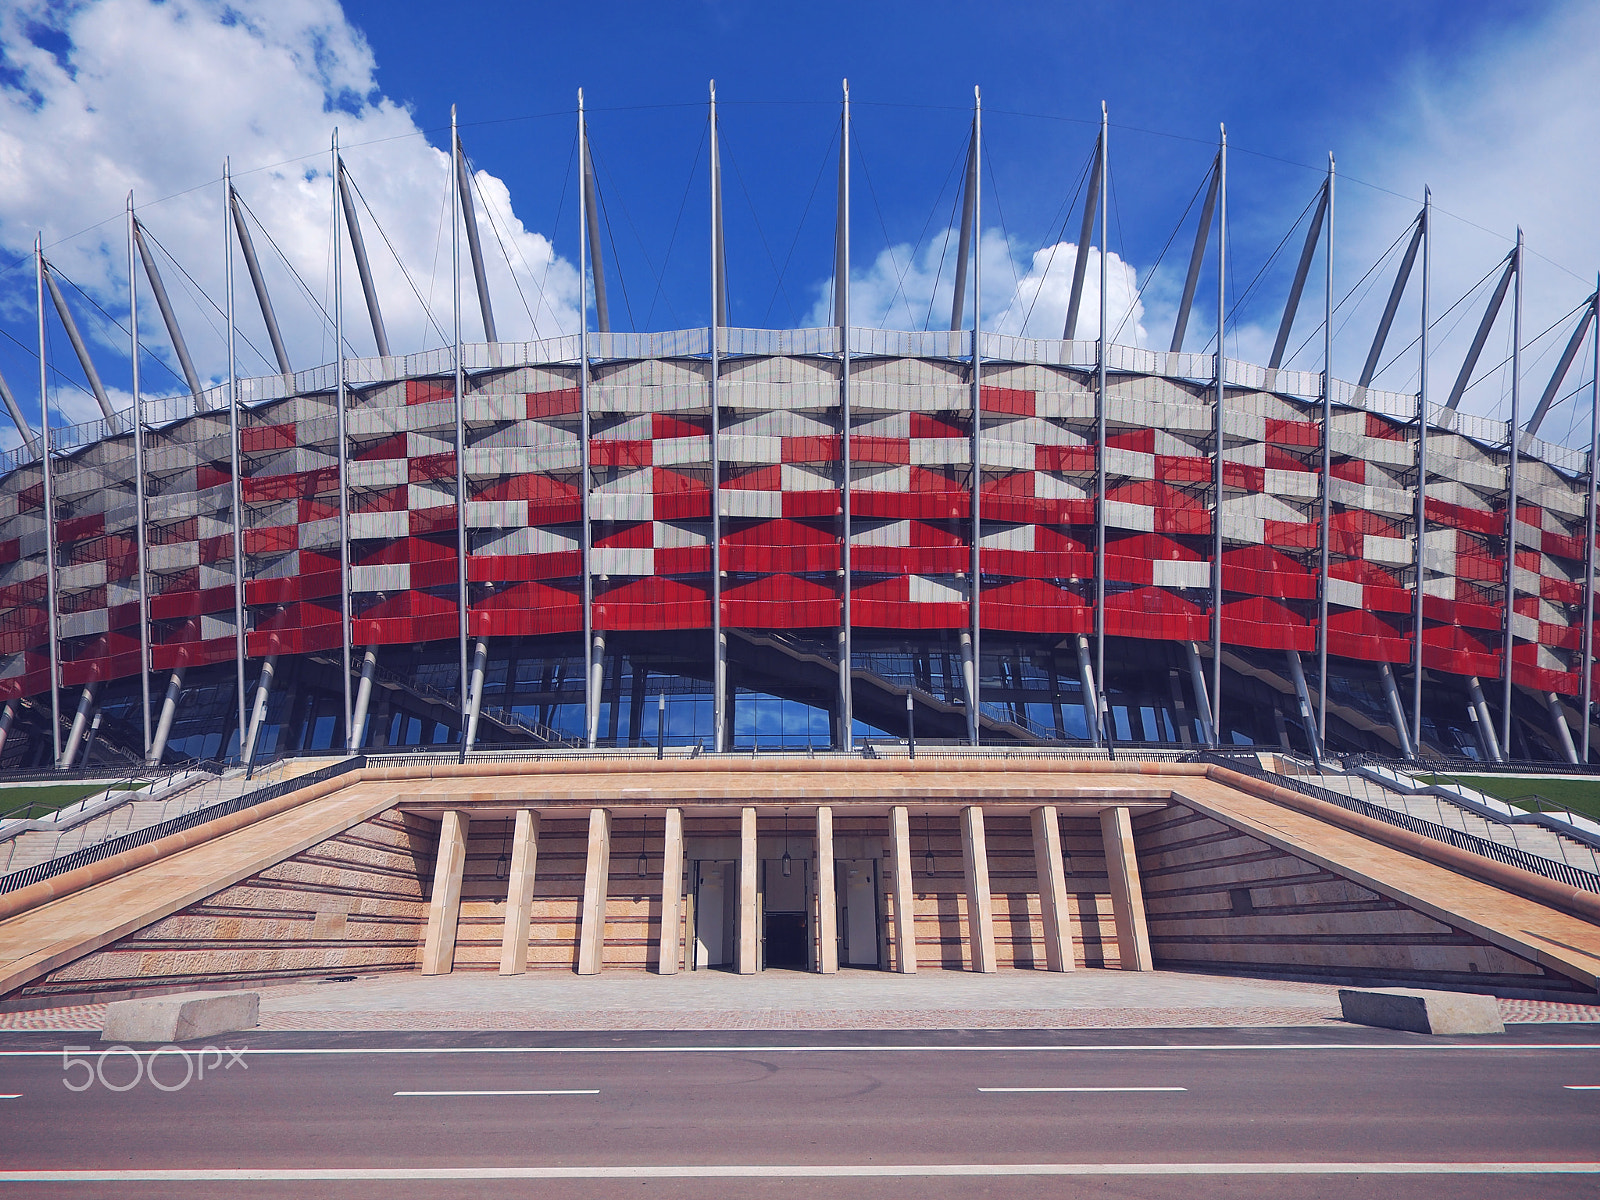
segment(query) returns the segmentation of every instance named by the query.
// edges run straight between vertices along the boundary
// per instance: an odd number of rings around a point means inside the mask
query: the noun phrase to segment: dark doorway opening
[[[764,921],[764,934],[765,966],[769,968],[788,968],[805,969],[808,965],[806,933],[806,915],[802,912],[767,912]]]

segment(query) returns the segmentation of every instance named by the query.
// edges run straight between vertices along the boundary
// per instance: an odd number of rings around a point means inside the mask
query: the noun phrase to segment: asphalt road
[[[0,1049],[0,1158],[0,1193],[47,1196],[531,1196],[548,1197],[1005,1196],[1533,1197],[1600,1195],[1600,1027],[1519,1027],[1504,1037],[1448,1040],[1369,1030],[1004,1031],[995,1033],[423,1035],[256,1034],[214,1039],[244,1053],[105,1055],[92,1036],[5,1034]],[[92,1047],[63,1062],[63,1043]]]

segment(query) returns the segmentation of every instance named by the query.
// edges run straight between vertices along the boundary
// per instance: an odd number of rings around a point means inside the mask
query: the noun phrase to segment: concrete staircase
[[[203,777],[186,786],[168,790],[149,797],[131,791],[127,800],[78,823],[62,822],[53,827],[24,831],[0,843],[0,877],[32,866],[233,798],[274,781],[274,773],[258,771],[254,779],[247,781],[243,769],[236,769],[219,776]]]
[[[1329,772],[1305,776],[1306,782],[1426,821],[1600,875],[1600,856],[1594,847],[1581,840],[1531,822],[1492,819],[1437,793],[1410,794],[1361,775]]]

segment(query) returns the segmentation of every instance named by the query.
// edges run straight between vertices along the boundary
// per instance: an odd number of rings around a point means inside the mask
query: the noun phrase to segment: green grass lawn
[[[103,791],[107,785],[102,783],[79,783],[45,784],[34,787],[0,788],[0,816],[38,819],[76,802],[84,797]],[[26,812],[15,811],[26,807]]]
[[[1536,794],[1553,803],[1600,821],[1600,780],[1565,777],[1514,778],[1470,775],[1450,776],[1420,776],[1426,782],[1455,782],[1507,801],[1530,811],[1538,806],[1526,798]]]

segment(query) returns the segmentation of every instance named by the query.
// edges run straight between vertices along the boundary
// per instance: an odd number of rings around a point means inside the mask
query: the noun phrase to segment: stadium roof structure
[[[851,322],[848,93],[841,112],[833,324],[808,330],[729,327],[715,93],[710,104],[711,325],[661,333],[612,330],[595,182],[580,98],[582,329],[538,342],[498,340],[466,157],[452,130],[453,256],[470,259],[485,342],[464,342],[459,281],[452,346],[393,354],[336,138],[330,176],[379,354],[294,370],[255,253],[248,211],[226,178],[230,379],[202,387],[130,199],[127,217],[131,319],[137,338],[139,263],[190,391],[150,400],[115,411],[41,247],[37,255],[42,394],[47,295],[103,408],[100,421],[35,432],[3,392],[25,443],[0,460],[0,741],[6,763],[72,766],[91,754],[248,759],[330,745],[585,746],[697,741],[709,751],[856,744],[863,736],[1082,746],[1278,744],[1310,750],[1589,760],[1594,693],[1595,454],[1538,440],[1539,429],[1591,334],[1600,360],[1596,295],[1587,299],[1551,381],[1529,413],[1514,381],[1509,422],[1459,410],[1496,321],[1513,324],[1513,381],[1521,380],[1523,249],[1520,233],[1445,402],[1429,384],[1431,199],[1417,213],[1359,378],[1286,369],[1284,357],[1318,250],[1325,273],[1324,362],[1332,362],[1334,163],[1320,189],[1268,363],[1225,354],[1226,137],[1212,165],[1173,335],[1165,351],[1118,344],[1107,320],[1107,256],[1098,256],[1100,317],[1086,339],[1089,253],[1077,254],[1062,337],[1028,338],[987,331],[979,303],[982,109],[973,108],[950,327],[912,332],[858,327]],[[1408,287],[1421,288],[1420,392],[1388,393],[1372,386]],[[233,361],[235,257],[248,274],[279,370],[263,378],[239,378]],[[1108,125],[1103,118],[1077,246],[1107,245]],[[1218,354],[1184,349],[1207,252],[1216,255]],[[346,250],[334,253],[335,344],[342,348]]]

